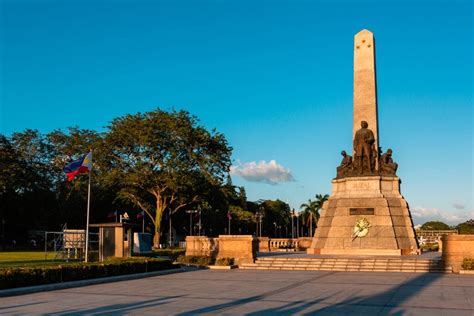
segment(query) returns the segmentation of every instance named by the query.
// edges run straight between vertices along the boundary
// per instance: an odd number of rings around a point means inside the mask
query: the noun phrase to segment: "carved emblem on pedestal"
[[[366,218],[362,218],[357,220],[353,228],[353,232],[352,237],[353,240],[358,237],[361,238],[366,236],[369,232],[369,228],[371,227],[369,222]]]

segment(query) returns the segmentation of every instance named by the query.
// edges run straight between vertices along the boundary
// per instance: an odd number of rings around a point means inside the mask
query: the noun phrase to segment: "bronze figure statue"
[[[341,154],[343,157],[340,166],[337,167],[337,178],[342,178],[348,176],[350,176],[352,172],[352,156],[348,155],[347,155],[346,151],[342,150]]]
[[[374,166],[375,156],[377,153],[374,147],[375,138],[373,133],[368,127],[368,123],[365,121],[361,121],[361,128],[355,134],[353,144],[355,155],[354,166],[356,170],[359,174],[373,174],[374,170]]]
[[[386,153],[382,155],[381,154],[380,163],[380,169],[379,167],[380,174],[396,175],[395,174],[398,168],[398,164],[393,161],[392,156],[392,150],[388,149]]]
[[[392,160],[392,149],[388,149],[387,152],[381,155],[381,148],[375,148],[375,140],[374,133],[368,127],[368,123],[362,120],[360,129],[356,131],[353,142],[354,154],[354,158],[349,155],[343,150],[341,154],[343,158],[340,164],[337,168],[336,180],[347,177],[370,176],[374,175],[387,176],[395,176],[398,166],[399,165]]]

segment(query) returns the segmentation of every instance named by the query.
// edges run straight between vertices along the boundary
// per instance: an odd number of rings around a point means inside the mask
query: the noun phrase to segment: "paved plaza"
[[[346,314],[381,315],[474,315],[474,276],[428,273],[369,273],[361,272],[238,270],[198,270],[127,281],[110,283],[10,297],[0,298],[0,314],[48,314],[63,315],[86,314],[159,314],[163,315],[218,314],[238,315],[243,314],[255,315],[262,314],[321,314],[340,315]]]

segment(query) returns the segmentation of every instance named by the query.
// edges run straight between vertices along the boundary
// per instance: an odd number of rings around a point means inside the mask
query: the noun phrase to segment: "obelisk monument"
[[[315,254],[384,255],[406,255],[419,253],[409,207],[400,192],[400,180],[396,175],[398,165],[392,159],[392,149],[387,149],[386,153],[381,152],[379,145],[376,82],[375,49],[373,34],[367,30],[363,30],[355,35],[354,46],[354,83],[353,116],[353,157],[342,151],[343,160],[337,170],[336,178],[332,180],[332,194],[324,204],[311,247],[306,252]]]
[[[353,92],[353,139],[356,132],[360,127],[361,121],[366,121],[373,132],[375,137],[374,148],[378,151],[379,145],[377,103],[376,70],[375,65],[375,43],[373,33],[365,29],[355,35],[354,42],[354,69]],[[378,169],[377,162],[374,166]]]

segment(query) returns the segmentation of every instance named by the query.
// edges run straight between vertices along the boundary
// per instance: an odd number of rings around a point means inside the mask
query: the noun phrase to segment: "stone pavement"
[[[302,314],[341,315],[345,313],[352,315],[413,315],[474,315],[474,276],[430,273],[402,273],[303,271],[262,271],[238,270],[200,270],[154,277],[31,294],[19,296],[0,298],[0,314],[48,314],[63,315],[86,314],[155,314],[168,315],[209,314],[248,315],[271,314]]]

